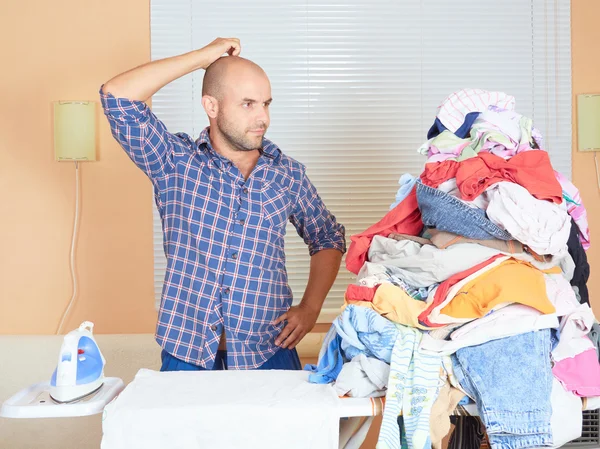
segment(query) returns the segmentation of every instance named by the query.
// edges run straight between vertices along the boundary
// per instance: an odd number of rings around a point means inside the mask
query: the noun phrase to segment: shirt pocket
[[[291,200],[289,191],[283,188],[277,183],[272,182],[263,186],[261,194],[263,221],[266,227],[280,233],[285,233],[285,228],[291,214]]]

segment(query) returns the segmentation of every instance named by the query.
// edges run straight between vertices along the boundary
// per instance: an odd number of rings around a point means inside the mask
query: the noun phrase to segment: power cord
[[[596,172],[596,176],[599,189],[600,189],[600,174],[598,166],[597,155],[597,151],[594,151],[594,157]]]
[[[58,336],[62,331],[62,329],[69,312],[75,301],[78,291],[78,286],[75,268],[75,250],[78,233],[79,223],[79,216],[80,178],[78,162],[75,160],[75,177],[76,181],[75,196],[75,213],[73,231],[70,255],[70,266],[72,281],[72,287],[73,291],[71,299],[64,313],[63,314],[56,333]]]

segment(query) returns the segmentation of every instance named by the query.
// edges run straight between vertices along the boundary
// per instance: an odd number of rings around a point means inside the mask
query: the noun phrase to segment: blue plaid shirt
[[[293,302],[285,265],[284,240],[287,222],[291,221],[308,246],[311,255],[323,249],[345,250],[344,228],[326,208],[306,174],[304,166],[283,154],[276,145],[265,139],[262,154],[252,174],[247,180],[231,162],[214,151],[206,128],[196,141],[186,134],[171,134],[145,103],[115,97],[100,90],[101,101],[113,135],[136,165],[146,173],[154,185],[155,201],[162,220],[167,265],[155,338],[165,351],[186,362],[210,369],[214,363],[222,332],[226,334],[229,369],[250,369],[258,367],[277,351],[274,341],[285,325],[274,325],[273,321],[288,310]]]

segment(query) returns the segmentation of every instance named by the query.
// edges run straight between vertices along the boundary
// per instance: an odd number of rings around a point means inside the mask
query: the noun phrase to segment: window
[[[564,0],[445,1],[341,0],[267,1],[223,0],[209,4],[192,0],[151,0],[152,59],[159,59],[200,48],[219,36],[241,38],[242,55],[260,64],[271,78],[274,101],[271,108],[272,122],[268,135],[287,154],[305,164],[326,205],[346,227],[347,239],[381,219],[393,202],[399,177],[406,171],[416,175],[421,172],[425,159],[416,152],[433,122],[438,104],[449,94],[464,87],[503,91],[515,96],[517,111],[532,118],[543,134],[555,168],[571,177],[571,154],[570,1]],[[208,123],[201,104],[202,71],[172,82],[153,97],[153,109],[172,132],[184,131],[195,137]],[[308,250],[290,225],[286,242],[287,265],[290,283],[297,301],[302,295],[309,270]],[[338,314],[346,286],[353,280],[343,266],[325,305],[321,320],[328,321]],[[156,298],[159,302],[165,267],[160,219],[155,211],[155,272]]]

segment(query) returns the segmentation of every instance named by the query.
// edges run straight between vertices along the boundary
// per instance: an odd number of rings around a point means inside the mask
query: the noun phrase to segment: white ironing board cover
[[[384,405],[384,398],[338,398],[330,385],[319,385],[308,383],[308,373],[303,371],[242,371],[178,372],[164,373],[142,369],[120,395],[105,407],[103,418],[103,432],[102,449],[143,448],[153,449],[166,447],[179,448],[204,447],[233,448],[237,447],[265,449],[287,447],[292,448],[338,448],[339,418],[365,417],[381,415]],[[583,398],[583,410],[600,409],[600,398]],[[475,403],[462,408],[464,414],[478,415]]]
[[[149,449],[178,448],[263,449],[297,448],[338,449],[340,408],[341,402],[330,385],[315,385],[307,381],[308,373],[303,371],[240,371],[160,372],[142,369],[118,397],[106,406],[104,411],[102,449]]]

